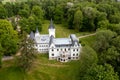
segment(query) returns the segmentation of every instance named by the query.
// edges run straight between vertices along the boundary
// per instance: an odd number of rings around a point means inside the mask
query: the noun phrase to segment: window
[[[67,49],[70,50],[70,48]]]
[[[66,47],[65,50],[66,52]]]
[[[75,58],[78,59],[78,57]]]
[[[52,56],[54,56],[54,53],[52,53]]]
[[[75,51],[75,49],[72,50]]]
[[[74,56],[73,59],[75,59]]]
[[[51,50],[54,51],[54,49]]]
[[[78,53],[75,55],[78,56]]]
[[[68,59],[71,59],[71,57],[68,57]]]
[[[78,52],[78,49],[77,50]]]
[[[72,55],[75,56],[75,54]]]
[[[62,55],[62,57],[65,57],[65,55]]]

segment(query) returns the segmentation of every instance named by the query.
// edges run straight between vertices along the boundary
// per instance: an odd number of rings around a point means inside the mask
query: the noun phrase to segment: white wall
[[[53,35],[55,38],[55,29],[49,29],[49,36]]]

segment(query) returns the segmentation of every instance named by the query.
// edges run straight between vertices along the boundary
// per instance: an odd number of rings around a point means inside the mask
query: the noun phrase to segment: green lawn
[[[48,60],[48,55],[46,54],[42,54],[44,55],[39,54],[37,59],[35,63],[34,64],[33,68],[26,74],[22,72],[19,68],[15,66],[15,62],[14,61],[16,60],[12,60],[3,62],[3,68],[0,69],[0,80],[81,80],[79,79],[80,74],[84,74],[81,72],[85,72],[82,70],[85,70],[85,67],[84,67],[86,63],[84,63],[84,59],[85,60],[87,61],[86,56],[83,55],[91,55],[88,53],[82,52],[81,55],[80,60],[76,61],[71,61],[67,63],[62,63],[55,60]],[[56,32],[56,37],[68,37],[70,33],[71,34],[77,34],[77,36],[88,34],[90,33],[83,32],[85,33],[80,33],[73,31],[75,30],[70,30],[65,27],[61,27],[63,26],[60,24],[55,24]],[[92,45],[92,44],[94,40],[94,36],[90,36],[92,37],[89,37],[81,39],[82,43],[82,44],[89,45],[89,46]],[[41,33],[42,34],[47,34],[48,32],[49,21],[45,21],[43,25],[42,24],[43,29]],[[91,53],[94,52],[92,49],[90,49]],[[87,56],[88,58],[90,57],[88,56]],[[84,50],[84,47],[83,48]]]
[[[19,68],[14,66],[13,61],[8,61],[3,63],[3,67],[4,68],[0,69],[0,80],[68,80],[66,79],[73,80],[79,80],[76,78],[80,78],[78,76],[79,70],[77,70],[81,67],[77,64],[79,64],[79,61],[73,61],[66,63],[61,63],[54,60],[50,61],[51,60],[48,60],[47,54],[42,54],[44,55],[38,55],[38,58],[35,63],[31,71],[26,74],[22,73],[20,69]],[[7,66],[6,65],[6,64],[12,64]],[[11,63],[8,63],[9,62]]]

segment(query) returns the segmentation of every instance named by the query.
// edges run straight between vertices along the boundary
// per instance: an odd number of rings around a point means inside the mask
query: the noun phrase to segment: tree
[[[87,72],[82,80],[119,80],[119,78],[117,74],[114,70],[112,66],[108,64],[104,64],[106,65],[95,65],[90,68]]]
[[[97,52],[101,52],[108,49],[110,46],[110,44],[112,40],[116,35],[117,34],[109,30],[101,30],[97,32],[96,35],[95,49]]]
[[[5,6],[4,4],[8,17],[12,17],[13,15],[13,4],[12,4],[8,2],[6,2]]]
[[[111,46],[113,47],[108,48],[106,51],[102,52],[100,56],[99,57],[99,61],[100,59],[99,63],[104,63],[102,64],[107,63],[114,65],[116,65],[116,61],[120,55],[116,48],[117,47]]]
[[[2,56],[3,52],[2,51],[2,47],[0,43],[0,69],[2,66]]]
[[[109,25],[109,29],[110,29],[115,32],[119,35],[120,35],[120,23],[118,24],[111,24]]]
[[[33,15],[31,15],[31,17],[30,15],[28,19],[24,18],[22,18],[19,22],[19,23],[21,27],[22,31],[26,31],[28,34],[32,31],[35,31],[37,26],[40,32],[42,29],[41,22],[42,24],[41,19],[37,18],[37,16]]]
[[[107,20],[101,20],[103,21],[99,21],[97,25],[98,28],[103,29],[107,29],[109,25],[109,21]]]
[[[83,25],[82,29],[84,29],[86,31],[94,31],[95,30],[95,26],[94,21],[96,17],[96,13],[97,13],[96,9],[95,9],[91,7],[84,7],[83,10],[83,17],[84,15],[83,21]]]
[[[114,46],[116,47],[119,52],[120,52],[120,36],[117,36],[117,37],[112,40],[114,41],[112,41]]]
[[[6,10],[3,6],[3,5],[0,4],[0,19],[5,19],[7,16],[7,11]]]
[[[73,22],[76,30],[80,30],[82,26],[82,22],[83,18],[82,12],[79,10],[77,10],[74,15],[74,21]]]
[[[31,68],[32,66],[33,68],[33,64],[36,58],[36,51],[34,47],[34,43],[33,40],[29,39],[31,38],[26,38],[25,34],[24,33],[24,38],[25,38],[22,42],[20,46],[22,47],[20,48],[23,48],[21,52],[21,54],[22,55],[18,56],[18,63],[17,63],[20,68],[25,72],[29,71]]]
[[[54,21],[57,23],[62,23],[63,17],[64,12],[63,11],[62,7],[59,5],[57,6],[56,7],[54,13]]]
[[[29,14],[29,12],[27,10],[23,9],[21,10],[19,10],[18,14],[22,17],[28,18]]]
[[[18,39],[18,35],[16,31],[15,31],[10,23],[11,22],[9,22],[6,20],[0,20],[0,35],[1,33],[0,37],[0,39],[1,37],[0,42],[3,52],[4,55],[10,55],[15,54],[18,46],[17,45],[19,40]]]
[[[74,16],[74,10],[75,9],[72,8],[68,9],[67,14],[67,19],[68,27],[69,29],[73,29],[74,28],[73,24]]]
[[[120,22],[120,16],[119,18],[120,14],[118,13],[114,14],[116,15],[110,15],[109,22],[110,20],[110,24],[111,23],[119,24]]]
[[[89,68],[93,65],[94,65],[98,62],[98,58],[96,53],[91,47],[87,46],[86,46],[82,48],[82,51],[80,57],[80,70],[79,68],[80,72],[80,75],[79,73],[80,79],[83,78],[83,77],[86,73]]]
[[[39,6],[33,6],[32,10],[32,14],[36,16],[40,19],[42,20],[44,15],[42,8]]]

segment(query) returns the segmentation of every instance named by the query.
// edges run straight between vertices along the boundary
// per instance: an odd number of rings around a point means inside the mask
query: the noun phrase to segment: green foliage
[[[63,10],[61,6],[56,6],[54,13],[55,13],[54,16],[54,21],[57,23],[61,23],[63,18]]]
[[[19,23],[21,27],[22,31],[26,31],[28,33],[32,32],[30,31],[35,31],[37,26],[40,32],[41,30],[42,32],[41,22],[42,21],[35,16],[36,15],[31,15],[31,17],[30,15],[28,19],[24,18],[22,18],[19,22]]]
[[[84,76],[83,80],[119,80],[119,78],[116,72],[114,72],[114,70],[112,66],[108,64],[104,64],[106,65],[94,65],[90,68],[89,69],[85,76]]]
[[[43,11],[40,6],[33,6],[32,11],[31,11],[33,15],[37,16],[39,18],[37,19],[43,20],[43,14],[44,16]]]
[[[6,20],[0,20],[0,24],[1,22],[0,27],[0,35],[1,33],[0,37],[1,37],[0,41],[2,48],[4,54],[7,55],[15,54],[17,49],[18,37],[17,32],[14,30],[13,29],[12,25]]]
[[[111,24],[109,25],[109,29],[110,29],[115,32],[119,35],[120,35],[120,23],[118,24]]]
[[[36,51],[34,47],[34,43],[33,40],[29,39],[27,39],[25,38],[21,44],[21,48],[23,48],[21,52],[21,54],[22,55],[18,56],[18,61],[17,65],[25,72],[27,72],[27,71],[31,70],[32,65],[33,67],[33,62],[35,61],[36,55]]]
[[[117,36],[117,37],[113,39],[113,45],[116,47],[120,54],[120,36]]]
[[[99,27],[97,28],[103,29],[107,29],[109,25],[109,21],[107,20],[101,20],[103,21],[99,21],[97,25]]]
[[[0,2],[0,19],[5,19],[7,17],[7,13],[6,10],[2,4]]]
[[[27,10],[23,9],[21,10],[20,10],[18,14],[22,17],[28,18],[29,14],[29,12]]]
[[[74,15],[74,19],[73,23],[75,27],[76,30],[79,31],[81,29],[82,25],[83,16],[81,11],[79,10],[77,11],[76,11]]]
[[[82,47],[82,51],[80,55],[80,74],[79,75],[81,80],[85,74],[86,74],[88,69],[93,65],[97,63],[98,60],[96,52],[90,47],[87,45],[84,46],[86,47]]]
[[[8,17],[12,17],[14,13],[13,10],[13,4],[12,4],[8,2],[4,5],[6,10],[7,14]]]
[[[110,47],[110,43],[112,40],[112,38],[116,36],[116,33],[113,32],[109,30],[101,30],[97,32],[96,35],[95,49],[97,52],[101,52],[108,49]]]
[[[83,22],[83,30],[92,31],[96,30],[95,29],[94,20],[96,17],[96,13],[97,13],[95,9],[91,7],[84,7],[83,10],[84,19]]]

